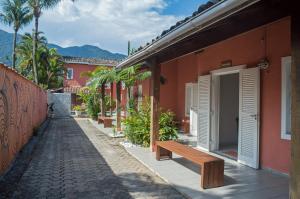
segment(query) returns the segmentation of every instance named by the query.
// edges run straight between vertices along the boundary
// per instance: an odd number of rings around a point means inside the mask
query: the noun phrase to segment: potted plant
[[[76,116],[80,116],[82,113],[82,109],[80,105],[77,105],[73,107],[73,111],[75,111]]]

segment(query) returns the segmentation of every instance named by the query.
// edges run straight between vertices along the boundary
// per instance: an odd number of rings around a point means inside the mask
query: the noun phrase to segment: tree
[[[120,79],[120,70],[119,70],[115,68],[109,68],[111,69],[102,74],[101,75],[100,81],[107,83],[109,83],[111,88],[110,89],[110,95],[111,93],[110,100],[110,113],[112,116],[113,106],[113,83],[119,84],[121,80]],[[117,108],[119,108],[118,105],[119,102],[117,100],[119,99],[116,99]],[[118,93],[118,90],[117,91]]]
[[[1,4],[2,9],[2,13],[0,13],[0,19],[3,23],[13,27],[14,32],[13,43],[12,64],[12,68],[15,68],[16,64],[16,52],[17,34],[19,30],[31,22],[32,18],[33,17],[27,4],[25,0],[4,0]]]
[[[37,73],[39,82],[44,88],[48,89],[61,87],[63,85],[64,75],[64,63],[61,56],[57,53],[56,49],[49,49],[47,46],[47,39],[40,34],[42,33],[38,33],[37,52]],[[25,76],[30,79],[34,79],[33,70],[33,59],[32,52],[33,40],[32,36],[27,32],[22,38],[22,40],[17,47],[17,52],[20,59],[19,69],[21,73]]]
[[[42,48],[42,52],[40,54],[39,67],[40,65],[38,72],[38,77],[40,81],[40,84],[44,85],[45,88],[49,89],[54,88],[58,88],[63,86],[64,76],[65,72],[64,63],[62,60],[62,57],[58,54],[56,49],[52,48],[50,49],[46,47],[47,48]]]
[[[31,34],[27,33],[25,33],[21,41],[18,45],[16,51],[20,61],[19,64],[19,69],[22,75],[23,75],[32,80],[34,80],[33,58],[32,54],[33,38]],[[43,33],[38,33],[38,40],[37,45],[39,50],[37,51],[40,52],[41,52],[43,47],[45,47],[47,43],[47,39],[45,37],[41,36],[39,36]]]
[[[93,89],[99,90],[97,89],[101,88],[101,115],[104,116],[105,116],[106,111],[105,104],[105,86],[108,80],[106,74],[108,74],[110,73],[112,69],[108,67],[102,66],[98,67],[93,71],[91,72],[85,72],[81,74],[81,76],[85,76],[90,78],[89,82],[89,86]]]
[[[125,68],[121,70],[119,75],[120,80],[124,83],[126,88],[127,88],[127,92],[129,101],[132,100],[132,94],[130,90],[131,87],[134,86],[137,81],[142,81],[150,77],[151,76],[151,72],[149,71],[141,71],[141,64],[137,64],[126,68]]]
[[[28,0],[28,3],[32,11],[32,13],[34,17],[34,29],[33,50],[32,48],[33,59],[34,79],[36,83],[38,83],[37,72],[37,60],[36,62],[37,43],[39,28],[39,18],[41,17],[42,11],[43,10],[49,9],[52,8],[58,4],[61,0]]]

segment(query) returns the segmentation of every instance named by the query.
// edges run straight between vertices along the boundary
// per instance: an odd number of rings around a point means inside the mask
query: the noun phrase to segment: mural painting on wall
[[[28,141],[32,135],[33,129],[39,126],[41,122],[45,119],[46,113],[46,93],[41,89],[9,69],[5,69],[0,64],[0,175],[7,168],[18,152]],[[35,103],[39,100],[39,104]]]

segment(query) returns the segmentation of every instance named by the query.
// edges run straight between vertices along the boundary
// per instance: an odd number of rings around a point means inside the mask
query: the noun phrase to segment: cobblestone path
[[[78,198],[82,199],[97,198],[105,198],[109,199],[118,198],[122,199],[131,198],[169,198],[173,199],[182,198],[184,197],[157,176],[132,157],[118,144],[120,140],[109,138],[94,127],[85,119],[53,119],[34,153],[33,158],[21,179],[12,198]]]

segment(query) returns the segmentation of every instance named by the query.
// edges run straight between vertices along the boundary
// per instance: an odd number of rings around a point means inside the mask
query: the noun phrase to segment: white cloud
[[[172,25],[179,20],[179,17],[168,15],[162,15],[160,11],[164,9],[167,5],[165,0],[79,0],[73,3],[69,0],[63,0],[58,6],[53,9],[44,12],[40,22],[40,30],[44,32],[50,42],[65,46],[76,45],[82,45],[87,44],[96,45],[104,49],[110,50],[114,52],[119,52],[126,53],[127,49],[127,41],[130,39],[135,47],[142,45],[154,38],[164,30]]]

